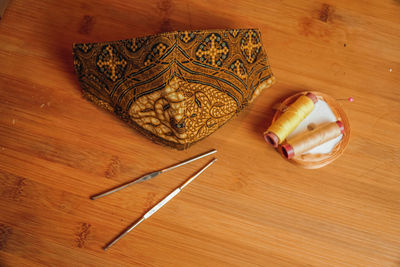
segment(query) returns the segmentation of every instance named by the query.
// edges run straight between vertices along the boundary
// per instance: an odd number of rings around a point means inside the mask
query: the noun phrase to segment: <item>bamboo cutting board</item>
[[[400,262],[400,23],[400,2],[395,0],[337,1],[213,1],[171,0],[149,1],[50,1],[14,0],[9,3],[0,25],[0,266],[9,266],[278,266],[399,266]],[[272,69],[277,78],[277,84],[262,93],[248,109],[208,138],[185,151],[177,151],[157,145],[126,126],[112,115],[97,108],[82,97],[72,66],[72,43],[117,40],[176,30],[243,28],[260,27]],[[307,170],[297,167],[282,159],[264,140],[262,135],[274,115],[273,104],[300,91],[320,91],[336,98],[354,97],[354,103],[340,102],[351,123],[352,135],[345,153],[332,164],[317,170]],[[206,163],[204,159],[96,201],[89,200],[89,196],[137,177],[206,151],[212,148],[218,149],[218,161],[177,197],[106,252],[101,249],[109,241]]]

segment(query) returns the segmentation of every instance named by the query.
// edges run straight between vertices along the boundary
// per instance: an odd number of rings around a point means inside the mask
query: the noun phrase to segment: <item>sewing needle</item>
[[[135,184],[140,183],[155,177],[156,176],[179,167],[197,160],[212,154],[216,153],[217,151],[218,150],[214,149],[210,151],[197,156],[184,161],[176,164],[167,168],[153,172],[149,174],[147,174],[139,178],[121,185],[97,195],[92,196],[91,199],[94,200],[106,196]]]
[[[179,193],[190,183],[217,160],[215,157],[214,159],[194,175],[187,180],[184,184],[177,188],[171,193],[158,203],[131,226],[110,242],[104,249],[105,250],[109,248],[117,242],[123,237],[136,227],[142,222],[151,216],[167,203]]]

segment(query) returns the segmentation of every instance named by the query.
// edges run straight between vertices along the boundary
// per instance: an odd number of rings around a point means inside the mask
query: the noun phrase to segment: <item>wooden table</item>
[[[306,266],[400,266],[400,4],[399,0],[317,1],[231,1],[164,0],[160,1],[74,1],[60,0],[54,1],[12,0],[0,24],[0,264],[6,266],[173,266]],[[278,83],[267,90],[245,111],[210,137],[185,151],[177,151],[155,144],[128,127],[114,116],[97,108],[82,97],[73,69],[71,50],[73,42],[116,40],[181,29],[239,28],[259,27]],[[321,91],[337,98],[354,97],[354,103],[341,102],[353,128],[350,143],[344,155],[330,165],[319,170],[304,170],[284,161],[263,139],[262,135],[273,115],[272,106],[287,96],[303,90]],[[205,151],[213,148],[218,149],[218,162],[166,206],[109,250],[104,252],[101,247],[206,163],[204,159],[97,201],[91,201],[88,196],[123,182]]]

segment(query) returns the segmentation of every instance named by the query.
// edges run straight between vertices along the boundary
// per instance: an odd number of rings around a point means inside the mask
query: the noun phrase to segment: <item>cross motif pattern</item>
[[[117,67],[120,66],[123,68],[127,65],[127,63],[125,59],[119,59],[114,53],[112,46],[108,45],[106,48],[108,52],[108,60],[104,60],[100,59],[97,62],[97,66],[101,68],[106,68],[111,73],[109,78],[113,81],[117,80],[118,77],[116,73],[117,71]]]
[[[80,49],[82,52],[86,53],[90,51],[93,47],[93,45],[91,44],[77,44],[76,47]]]
[[[256,40],[254,41],[257,43],[253,43],[253,35],[257,36],[256,35],[251,29],[248,33],[248,41],[246,45],[245,43],[245,39],[242,40],[241,49],[246,58],[249,63],[253,63],[253,62],[256,58],[256,56],[258,52],[260,47],[261,47],[261,43]],[[254,49],[254,54],[253,52]]]
[[[212,66],[216,66],[220,64],[216,64],[216,59],[220,57],[220,54],[222,58],[223,54],[225,56],[227,55],[229,51],[228,47],[223,45],[224,44],[223,42],[220,46],[224,47],[222,49],[217,47],[215,40],[216,41],[217,40],[217,36],[214,35],[216,34],[212,34],[209,38],[211,42],[210,44],[210,48],[207,50],[198,49],[196,53],[196,56],[200,58],[204,56],[206,56],[210,58],[211,60],[211,62],[210,62]]]
[[[153,47],[152,52],[147,55],[145,60],[144,62],[145,66],[146,66],[157,60],[155,59],[162,57],[165,53],[167,51],[167,47],[166,45],[162,43],[159,43],[154,46]]]
[[[178,31],[147,37],[141,37],[118,41],[83,44],[75,44],[73,48],[75,69],[85,97],[99,106],[111,112],[141,132],[145,130],[146,136],[155,141],[179,149],[185,149],[195,142],[199,141],[211,134],[236,115],[265,89],[271,85],[274,79],[269,66],[259,30],[253,29],[232,30],[198,31]]]
[[[166,45],[162,44],[164,43],[159,43],[156,48],[158,52],[160,57],[166,52],[166,47],[167,49]]]
[[[132,41],[132,42],[129,47],[132,51],[136,51],[138,47],[137,42],[136,44],[136,40]]]
[[[246,78],[247,75],[243,68],[243,66],[241,66],[241,62],[238,60],[236,60],[234,64],[236,74],[241,78],[243,79]]]
[[[141,38],[134,38],[130,40],[127,40],[125,43],[126,48],[130,51],[135,53],[136,52],[143,47],[143,46],[147,40],[146,36]]]
[[[236,37],[238,35],[239,31],[238,29],[233,29],[228,32],[230,33],[232,37]]]
[[[189,42],[191,40],[191,36],[190,38],[188,31],[185,31],[184,33],[184,37],[182,39],[185,43]]]
[[[195,33],[187,31],[185,31],[181,33],[179,37],[181,41],[182,41],[187,44],[187,43],[192,42],[195,38],[196,37]]]
[[[87,44],[83,44],[82,49],[86,54],[90,49],[90,48]]]

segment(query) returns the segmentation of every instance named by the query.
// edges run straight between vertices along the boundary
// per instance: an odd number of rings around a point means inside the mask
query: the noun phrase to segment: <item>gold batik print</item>
[[[153,140],[179,149],[183,149],[211,134],[228,121],[256,98],[262,90],[271,86],[274,81],[262,44],[260,32],[256,29],[234,29],[227,30],[193,31],[174,32],[151,36],[126,40],[102,43],[74,44],[74,65],[85,97],[101,107],[113,112],[130,125],[134,127]]]

